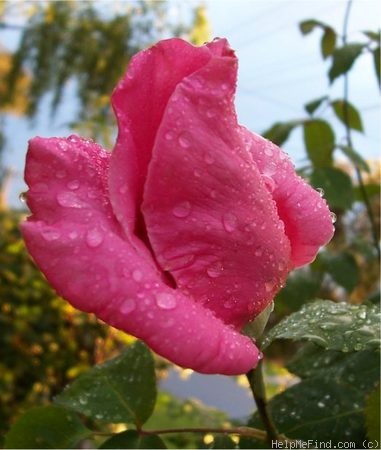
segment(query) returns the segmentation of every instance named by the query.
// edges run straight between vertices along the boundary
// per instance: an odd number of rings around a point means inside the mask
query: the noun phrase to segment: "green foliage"
[[[328,99],[328,96],[322,96],[307,103],[304,107],[307,112],[311,115],[320,107],[320,105]]]
[[[313,170],[310,179],[312,185],[323,189],[325,198],[326,198],[330,207],[345,210],[350,208],[354,199],[354,194],[352,180],[345,172],[339,169],[331,167],[321,167]]]
[[[294,128],[300,124],[300,121],[291,121],[289,122],[277,122],[270,128],[263,133],[263,136],[278,145],[282,145],[289,137]]]
[[[321,287],[322,277],[321,273],[312,271],[304,268],[292,272],[287,279],[285,287],[278,293],[274,301],[275,307],[275,311],[280,315],[289,314],[298,310],[302,307],[302,305],[316,298]]]
[[[331,105],[338,119],[343,123],[353,129],[359,131],[363,131],[363,127],[361,118],[360,114],[356,108],[352,104],[347,101],[341,99],[337,100],[331,102]]]
[[[341,286],[343,286],[349,293],[355,288],[359,281],[359,270],[355,259],[352,254],[343,251],[339,253],[327,252],[322,252],[319,256],[320,261],[321,261],[326,272],[330,274],[335,281]]]
[[[66,302],[59,298],[46,282],[39,270],[35,267],[26,251],[19,229],[19,222],[26,217],[24,213],[0,210],[0,265],[2,269],[0,273],[0,296],[2,300],[0,308],[0,435],[7,428],[10,420],[32,405],[46,404],[52,397],[60,392],[66,384],[79,374],[118,349],[125,338],[108,327],[102,325],[92,316],[76,311]]]
[[[371,171],[369,165],[359,153],[351,147],[349,146],[343,145],[345,146],[338,146],[338,147],[348,158],[351,162],[361,170],[370,173]]]
[[[5,448],[15,448],[19,449],[26,448],[36,449],[41,448],[58,448],[56,449],[74,448],[82,440],[92,433],[85,427],[79,419],[77,415],[57,406],[46,406],[40,407],[32,408],[25,413],[7,434],[5,440]]]
[[[128,430],[117,434],[103,442],[103,444],[98,448],[107,449],[163,449],[167,448],[163,441],[156,435],[144,435],[140,434],[136,431],[132,430]]]
[[[320,167],[328,166],[332,164],[332,155],[335,144],[335,136],[332,128],[328,122],[320,119],[306,120],[303,127],[305,145],[309,157],[314,166],[319,168]]]
[[[120,356],[92,369],[81,375],[54,400],[58,404],[74,410],[90,418],[115,423],[133,423],[139,427],[149,418],[153,411],[156,400],[156,382],[152,355],[143,343],[138,342],[131,346]]]
[[[357,448],[362,448],[366,435],[364,410],[369,394],[379,382],[379,371],[380,357],[379,352],[364,351],[352,353],[343,353],[339,351],[327,351],[314,344],[306,344],[288,368],[302,378],[301,382],[272,398],[269,403],[271,413],[278,430],[289,438],[325,442],[332,441],[332,447],[340,442],[354,441]],[[241,439],[240,448],[263,448],[263,443],[249,439]],[[256,412],[249,422],[250,426],[256,427],[260,426],[260,418]]]
[[[365,414],[367,433],[369,440],[376,441],[380,442],[380,389],[380,383],[369,396],[367,399],[365,407]]]
[[[298,311],[288,316],[270,330],[263,340],[263,348],[267,347],[274,339],[307,340],[327,349],[345,351],[359,351],[371,349],[378,349],[380,345],[380,311],[378,306],[367,307],[363,305],[350,305],[346,303],[337,303],[324,300],[319,300],[305,305]]]
[[[312,19],[300,22],[300,28],[301,32],[305,35],[310,33],[316,28],[321,28],[323,31],[321,42],[321,52],[324,59],[325,59],[333,53],[335,49],[337,36],[335,30],[331,27],[319,21]]]
[[[347,73],[352,67],[355,61],[361,54],[365,45],[361,43],[351,43],[339,48],[335,50],[332,56],[333,58],[332,65],[329,71],[329,78],[331,83],[339,76]]]

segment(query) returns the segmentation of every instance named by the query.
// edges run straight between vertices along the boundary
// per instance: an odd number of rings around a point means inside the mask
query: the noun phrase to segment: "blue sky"
[[[227,37],[239,57],[239,74],[236,104],[240,122],[255,132],[261,133],[276,121],[304,118],[303,103],[329,93],[333,99],[342,96],[342,80],[338,79],[330,88],[326,75],[328,67],[322,60],[319,50],[320,31],[316,30],[313,34],[303,37],[298,28],[298,23],[303,20],[313,18],[327,23],[341,31],[346,4],[344,0],[210,0],[205,2],[213,31],[213,36]],[[54,135],[61,136],[71,133],[65,124],[71,120],[75,110],[75,102],[72,96],[68,95],[69,100],[60,109],[54,123],[49,122],[46,112],[47,108],[43,108],[39,118],[32,126],[24,120],[11,118],[6,121],[9,143],[5,159],[7,165],[17,170],[11,187],[10,200],[12,204],[17,204],[18,193],[25,189],[21,179],[27,140],[36,135],[49,136]],[[364,56],[356,65],[350,76],[350,101],[357,105],[362,113],[365,127],[364,135],[355,132],[355,148],[369,158],[378,158],[380,147],[380,97],[370,56]],[[362,40],[361,30],[380,28],[381,6],[377,0],[354,0],[349,25],[349,40]],[[304,154],[301,130],[296,130],[284,147],[298,167],[303,164]],[[180,16],[189,13],[189,7],[200,2],[174,1],[173,6]],[[10,48],[14,47],[17,37],[15,32],[1,33],[0,41]],[[334,121],[338,137],[343,135],[342,126]],[[322,116],[333,121],[333,115],[328,109]]]

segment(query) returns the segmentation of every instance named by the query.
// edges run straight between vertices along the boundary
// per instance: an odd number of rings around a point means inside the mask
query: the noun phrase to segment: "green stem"
[[[267,435],[266,440],[271,449],[272,447],[272,442],[282,440],[279,435],[271,416],[268,406],[266,398],[265,387],[262,368],[262,361],[260,361],[257,367],[246,374],[257,406],[258,411]]]
[[[363,198],[370,224],[373,241],[379,260],[381,257],[378,235],[374,216],[369,198],[367,194],[363,178],[359,168],[354,162],[354,167],[360,190]],[[349,83],[348,72],[345,72],[344,77],[344,90],[343,95],[344,101],[343,108],[343,112],[347,144],[350,148],[353,148],[351,129],[349,125],[349,111],[348,107],[349,89]],[[348,28],[350,13],[352,5],[352,0],[348,0],[347,6],[346,8],[343,26],[343,45],[345,46],[347,42]]]

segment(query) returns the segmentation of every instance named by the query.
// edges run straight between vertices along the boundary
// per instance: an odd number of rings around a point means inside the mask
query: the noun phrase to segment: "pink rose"
[[[272,143],[238,125],[233,100],[236,85],[237,59],[224,38],[200,47],[195,47],[179,39],[169,39],[137,54],[130,63],[128,71],[113,93],[112,102],[118,120],[119,132],[114,151],[110,154],[94,143],[75,136],[67,138],[35,138],[30,141],[25,174],[29,188],[27,199],[32,214],[21,227],[29,252],[57,292],[77,308],[94,314],[102,320],[143,340],[156,352],[179,365],[204,373],[238,374],[246,372],[257,364],[260,354],[252,340],[240,333],[241,328],[267,306],[284,282],[290,270],[313,260],[319,247],[331,239],[333,231],[329,210],[320,195],[297,176],[287,156]]]

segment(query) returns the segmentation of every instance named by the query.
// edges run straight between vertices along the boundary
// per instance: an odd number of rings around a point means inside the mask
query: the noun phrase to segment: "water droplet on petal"
[[[120,307],[120,311],[122,314],[126,314],[126,315],[130,313],[135,309],[136,305],[135,300],[132,298],[128,298],[123,301]]]
[[[82,208],[83,204],[82,203],[78,198],[76,194],[72,192],[68,192],[62,191],[57,194],[57,201],[60,206],[67,207],[78,208]]]
[[[269,282],[265,282],[265,290],[266,292],[270,292],[274,289],[275,283],[274,281],[267,281]]]
[[[86,237],[86,242],[88,246],[94,248],[100,246],[104,239],[104,233],[97,229],[92,229],[87,232]]]
[[[237,227],[237,225],[238,221],[236,216],[234,214],[230,213],[225,213],[223,216],[222,220],[224,229],[228,232],[230,233],[234,231]]]
[[[157,294],[156,295],[156,302],[159,307],[160,308],[168,310],[173,309],[176,307],[177,302],[175,296],[169,293],[159,293]]]
[[[272,155],[273,157],[273,150],[268,146],[266,146],[264,150],[264,151],[266,155],[271,157]]]
[[[214,109],[208,109],[206,112],[206,114],[208,118],[212,118],[216,116],[217,113],[216,112]]]
[[[207,268],[207,272],[208,276],[212,278],[216,278],[220,276],[222,273],[224,269],[222,263],[218,261],[214,263]]]
[[[55,175],[56,175],[56,178],[61,179],[65,178],[66,174],[65,170],[60,170],[58,171],[57,171]]]
[[[195,169],[193,173],[196,178],[202,177],[201,176],[201,172],[199,170]]]
[[[178,140],[179,144],[182,148],[187,149],[191,146],[191,142],[185,133],[183,133],[179,135]]]
[[[209,152],[204,155],[204,159],[205,163],[210,165],[214,163],[215,159],[213,155]]]
[[[258,257],[261,256],[262,256],[263,252],[263,249],[261,247],[257,247],[254,252],[254,255]]]
[[[80,184],[78,180],[73,180],[67,183],[67,185],[68,189],[73,190],[75,190],[79,188]]]
[[[23,192],[19,194],[19,199],[21,203],[26,203],[27,197],[27,192]]]
[[[174,133],[171,131],[167,131],[164,136],[166,140],[173,140],[174,138]]]
[[[78,237],[78,233],[75,231],[73,231],[69,233],[69,238],[73,240],[77,238]]]
[[[61,236],[60,232],[59,232],[55,230],[43,230],[41,233],[43,238],[47,241],[51,241],[56,240]]]
[[[190,213],[191,209],[191,205],[189,201],[185,201],[176,205],[173,209],[173,215],[179,218],[183,218],[187,217]]]
[[[331,212],[330,211],[330,215],[332,223],[335,223],[337,219],[337,217],[335,213]]]
[[[128,185],[125,184],[123,185],[119,188],[119,192],[122,194],[123,194],[127,193],[128,189]]]
[[[323,197],[324,195],[324,190],[322,188],[318,188],[315,190],[319,193],[320,197]]]
[[[266,186],[270,192],[272,192],[274,191],[276,186],[274,181],[273,178],[265,174],[263,174],[262,177]]]
[[[143,278],[143,274],[139,269],[135,269],[132,273],[132,277],[136,282],[140,282]]]

